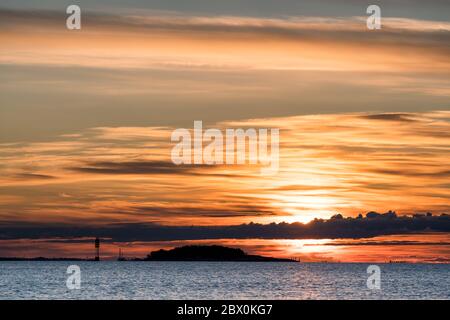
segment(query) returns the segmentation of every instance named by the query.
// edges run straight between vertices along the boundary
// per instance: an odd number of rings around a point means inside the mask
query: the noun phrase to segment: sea
[[[66,300],[81,299],[208,299],[396,299],[450,299],[450,264],[425,264],[391,263],[373,265],[365,263],[316,263],[262,262],[175,262],[89,261],[9,261],[0,263],[0,300],[31,299],[62,299]]]

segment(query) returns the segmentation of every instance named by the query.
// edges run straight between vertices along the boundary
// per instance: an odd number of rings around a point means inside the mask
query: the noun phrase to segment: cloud
[[[73,167],[68,169],[86,173],[109,174],[186,174],[193,173],[193,171],[198,167],[194,165],[176,165],[168,161],[140,161],[118,162],[102,162],[91,163],[87,166],[75,168]],[[200,166],[199,168],[205,166]]]
[[[295,223],[284,223],[258,224],[254,223],[228,226],[166,226],[155,224],[136,223],[132,224],[118,224],[99,226],[89,226],[81,227],[74,225],[68,226],[37,223],[15,222],[5,222],[1,223],[0,239],[7,240],[24,238],[29,239],[63,238],[100,237],[109,239],[116,242],[139,241],[199,240],[204,239],[323,239],[368,238],[382,235],[405,234],[427,231],[442,232],[450,232],[450,216],[446,215],[426,217],[395,217],[383,215],[379,215],[375,217],[355,218],[334,218],[327,220],[314,220],[307,224]]]
[[[419,245],[440,246],[450,246],[450,242],[442,242],[422,241],[414,240],[416,241],[406,240],[392,240],[390,241],[358,241],[344,242],[346,241],[324,243],[321,245],[332,246],[415,246]],[[309,246],[314,244],[305,244],[305,246]]]
[[[186,164],[176,165],[170,161],[147,161],[143,160],[141,161],[111,162],[105,161],[91,162],[84,166],[66,168],[69,170],[85,173],[111,175],[192,175],[216,177],[241,178],[246,176],[246,174],[232,173],[213,171],[225,167],[221,165],[191,164]],[[241,165],[233,165],[238,167]],[[208,172],[209,168],[212,172]]]
[[[13,175],[15,176],[13,177],[20,180],[33,180],[35,179],[40,180],[44,180],[53,179],[56,177],[49,175],[45,174],[29,173],[21,173]]]
[[[414,177],[436,177],[443,178],[450,177],[450,170],[439,171],[431,172],[421,172],[410,170],[404,170],[400,169],[396,170],[382,169],[375,169],[370,171],[378,174],[389,175],[398,175]]]
[[[183,217],[222,218],[245,217],[266,217],[275,216],[276,214],[271,207],[262,205],[252,204],[236,204],[225,209],[210,207],[212,208],[205,208],[182,206],[131,206],[126,213],[130,214],[149,215],[153,217],[169,218],[170,217],[178,218]]]
[[[366,31],[366,17],[349,17],[287,16],[283,19],[258,17],[223,15],[208,16],[180,14],[173,12],[169,14],[148,12],[144,15],[116,15],[89,11],[83,13],[85,27],[110,28],[117,30],[139,30],[148,31],[148,29],[157,30],[165,29],[174,30],[225,32],[232,33],[237,32],[250,33],[259,31],[263,33],[273,33],[279,35],[303,36],[302,30],[320,30],[329,31],[336,34],[342,31]],[[26,22],[42,23],[46,25],[59,25],[62,18],[66,17],[65,13],[60,11],[47,11],[43,10],[35,11],[0,9],[0,19],[5,26],[19,24]],[[442,21],[420,20],[404,18],[398,18],[384,17],[382,26],[392,33],[398,30],[420,32],[424,33],[450,31],[450,22]]]
[[[266,70],[367,70],[404,71],[419,70],[445,74],[450,67],[447,58],[450,53],[450,22],[389,18],[384,18],[382,32],[367,32],[365,18],[289,17],[283,19],[230,16],[193,16],[172,14],[168,15],[125,16],[87,12],[83,13],[83,28],[79,35],[69,35],[61,22],[65,18],[61,12],[8,10],[2,9],[0,14],[5,44],[0,62],[8,64],[31,64],[68,65],[102,68],[129,68],[133,69],[148,68],[203,68],[208,66],[220,69],[238,68]],[[40,38],[42,33],[47,34],[37,46],[19,49],[20,39],[32,36]],[[332,52],[324,49],[332,47]],[[225,48],[229,54],[223,55]],[[267,47],[268,42],[275,44]]]
[[[415,120],[408,117],[411,115],[407,113],[383,113],[381,114],[371,114],[362,116],[363,118],[373,120],[393,121],[406,122],[410,122]]]

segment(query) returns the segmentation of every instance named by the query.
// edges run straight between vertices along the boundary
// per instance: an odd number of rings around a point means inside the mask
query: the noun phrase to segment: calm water
[[[450,299],[450,265],[412,264],[379,264],[381,271],[381,290],[369,290],[366,285],[368,264],[323,264],[319,263],[303,264],[297,263],[179,262],[0,262],[0,299],[7,299]],[[69,290],[66,285],[67,267],[72,264],[78,264],[81,270],[81,290]]]

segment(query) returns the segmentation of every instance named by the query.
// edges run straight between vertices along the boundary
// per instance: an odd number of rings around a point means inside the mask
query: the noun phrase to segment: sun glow
[[[291,223],[292,222],[296,222],[307,223],[311,221],[315,218],[327,218],[336,213],[329,209],[340,205],[338,200],[333,197],[291,194],[276,194],[269,197],[275,201],[271,203],[278,210],[287,214],[282,217],[278,217],[277,220]]]

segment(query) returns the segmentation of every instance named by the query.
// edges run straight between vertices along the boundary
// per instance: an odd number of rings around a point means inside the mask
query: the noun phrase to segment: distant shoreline
[[[297,260],[285,258],[278,258],[255,255],[249,255],[240,249],[214,245],[209,246],[187,246],[179,247],[169,250],[162,249],[157,251],[153,251],[144,258],[138,258],[128,259],[124,258],[119,255],[118,261],[201,261],[210,262],[214,261],[223,262],[227,261],[236,262],[298,262]],[[9,258],[5,257],[0,257],[0,261],[97,261],[93,259],[61,258],[49,258],[43,257],[27,258],[13,257]]]
[[[23,257],[0,257],[0,261],[94,261],[94,259],[70,258],[56,258],[36,257],[29,258]]]
[[[394,265],[403,264],[426,265],[450,265],[446,262],[435,262],[417,261],[419,262],[405,261],[355,261],[351,262],[347,261],[344,262],[340,261],[299,261],[288,259],[283,259],[271,258],[275,260],[146,260],[139,258],[132,258],[119,261],[116,259],[107,259],[96,261],[93,259],[67,258],[39,258],[41,257],[34,258],[0,257],[0,262],[94,262],[98,263],[107,262],[105,263],[114,262],[128,262],[132,263],[137,262],[260,262],[264,263],[269,262],[286,262],[290,263],[295,262],[303,264],[367,264]]]
[[[0,257],[0,262],[5,262],[12,261],[10,262],[18,261],[16,262],[37,261],[47,262],[68,261],[96,262],[153,262],[151,261],[158,262],[300,262],[292,259],[265,257],[267,259],[256,259],[238,260],[240,259],[232,260],[225,260],[203,259],[196,259],[187,260],[189,259],[169,260],[155,260],[148,260],[140,258],[132,258],[123,260],[111,259],[106,259],[98,261],[94,259],[67,258],[43,258],[39,257],[35,258],[15,257]],[[323,263],[329,263],[327,262],[320,262]]]

